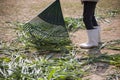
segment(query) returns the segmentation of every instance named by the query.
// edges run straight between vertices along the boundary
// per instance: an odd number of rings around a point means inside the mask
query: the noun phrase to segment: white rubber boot
[[[95,27],[98,31],[98,43],[101,44],[101,32],[100,34],[101,30],[100,26],[94,26],[94,29]]]
[[[91,30],[87,30],[88,40],[88,42],[80,44],[80,47],[83,49],[90,49],[98,46],[98,40],[99,38],[98,33],[98,29],[93,29]]]

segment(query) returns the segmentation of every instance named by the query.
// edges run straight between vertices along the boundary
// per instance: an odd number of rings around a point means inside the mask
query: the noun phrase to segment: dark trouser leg
[[[95,16],[93,16],[92,19],[93,26],[98,26],[98,24],[96,20]]]
[[[98,26],[97,22],[94,15],[97,2],[94,2],[84,1],[84,7],[83,16],[83,20],[87,30],[95,29],[94,28],[93,26]]]

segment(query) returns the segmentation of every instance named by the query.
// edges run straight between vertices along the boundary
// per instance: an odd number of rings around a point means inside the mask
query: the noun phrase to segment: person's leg
[[[83,16],[83,20],[87,30],[94,29],[93,25],[94,26],[97,26],[97,22],[94,16],[94,14],[97,2],[93,2],[85,1],[84,4]]]
[[[87,30],[88,40],[88,42],[86,43],[80,44],[80,47],[86,49],[88,49],[98,46],[98,30],[95,28],[94,27],[93,18],[96,6],[97,2],[93,2],[85,1],[84,4],[83,18],[83,20]],[[97,26],[97,23],[96,24]]]

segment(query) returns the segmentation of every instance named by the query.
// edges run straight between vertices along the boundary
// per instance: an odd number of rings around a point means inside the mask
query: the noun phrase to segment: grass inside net
[[[26,46],[31,47],[33,47],[41,51],[59,51],[67,49],[68,46],[70,46],[71,41],[70,41],[68,33],[65,27],[63,26],[54,25],[44,22],[38,24],[34,23],[36,24],[27,23],[23,26],[22,27],[22,31],[21,29],[22,36],[21,36],[24,41],[22,42],[24,42]]]
[[[61,8],[60,1],[58,0],[56,0],[51,4],[37,16],[23,26],[22,27],[22,36],[24,41],[23,42],[28,46],[34,47],[39,50],[42,51],[56,51],[65,50],[66,48],[66,46],[70,45],[70,41],[69,36],[67,30],[65,26],[65,24]]]

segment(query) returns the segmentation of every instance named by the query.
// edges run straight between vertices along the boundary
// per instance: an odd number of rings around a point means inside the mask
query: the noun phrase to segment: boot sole
[[[80,46],[81,49],[91,49],[99,47],[97,46],[85,47]]]

